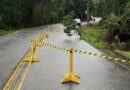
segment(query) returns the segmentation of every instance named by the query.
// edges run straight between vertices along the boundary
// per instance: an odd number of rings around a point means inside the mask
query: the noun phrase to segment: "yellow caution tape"
[[[94,52],[83,51],[81,50],[74,49],[73,51],[77,53],[91,55],[93,55],[97,57],[100,57],[112,60],[119,61],[124,62],[122,63],[128,62],[126,63],[130,64],[130,61],[129,60],[119,59],[121,58],[116,58],[111,56],[107,56],[102,54],[98,54]],[[55,45],[49,43],[43,42],[42,41],[42,45],[48,46],[53,48],[58,49],[62,51],[67,51],[68,53],[69,50]]]
[[[84,51],[75,49],[74,52],[80,53],[83,54],[93,55],[97,57],[100,57],[109,59],[117,61],[120,61],[124,63],[127,62],[129,65],[130,63],[130,61],[128,60],[117,58],[111,56],[107,56],[102,54],[96,54],[98,53]]]
[[[69,51],[69,50],[55,45],[49,43],[43,42],[42,43],[42,47],[43,45],[48,46],[62,51]]]

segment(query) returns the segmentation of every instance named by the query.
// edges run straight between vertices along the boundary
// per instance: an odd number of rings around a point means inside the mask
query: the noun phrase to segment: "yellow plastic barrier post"
[[[43,45],[41,44],[42,42],[42,40],[40,32],[38,32],[38,37],[36,45],[38,47]]]
[[[29,61],[34,62],[39,62],[39,57],[38,59],[35,55],[36,51],[36,47],[35,43],[36,43],[34,39],[32,39],[31,42],[30,51],[30,55],[28,56],[24,59],[26,62],[31,62]]]
[[[45,39],[49,38],[47,31],[45,32],[43,32],[42,40]]]
[[[44,38],[45,39],[49,38],[48,34],[46,34],[43,36]]]
[[[69,72],[63,76],[62,81],[61,79],[61,83],[70,82],[70,81],[73,82],[78,83],[79,85],[80,81],[78,78],[80,77],[78,75],[73,73],[73,49],[72,47],[69,51],[70,54],[69,59]]]

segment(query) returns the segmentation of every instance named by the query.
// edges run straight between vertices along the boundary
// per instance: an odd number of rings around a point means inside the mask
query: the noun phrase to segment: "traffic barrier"
[[[45,32],[45,34],[43,34],[43,36],[42,40],[49,38],[49,34],[52,34],[49,32]]]
[[[69,49],[67,49],[54,45],[53,45],[49,43],[42,42],[42,45],[48,46],[53,48],[58,49],[60,50],[69,52],[70,56],[69,54],[69,68],[68,66],[69,70],[68,73],[64,75],[61,81],[61,83],[68,82],[72,81],[70,82],[80,83],[80,80],[78,78],[80,77],[78,75],[73,73],[73,48]]]
[[[31,42],[30,46],[30,50],[31,54],[24,59],[26,62],[39,62],[39,57],[38,59],[35,55],[36,51],[36,43],[35,39],[32,39]]]
[[[48,34],[47,33],[43,34],[43,36],[40,35],[40,33],[38,33],[38,37],[36,41],[34,40],[36,39],[32,39],[30,45],[30,47],[26,54],[25,54],[21,60],[12,74],[9,79],[6,83],[4,87],[3,86],[3,90],[10,90],[10,89],[13,84],[15,80],[15,79],[19,79],[14,87],[14,90],[20,90],[22,86],[24,80],[29,69],[29,67],[30,67],[32,62],[39,62],[39,58],[38,58],[35,56],[37,47],[42,46],[40,45],[43,40],[48,38]],[[24,70],[23,71],[21,76],[19,77],[18,73],[19,74],[21,68],[23,67],[24,63],[28,64],[26,65]],[[18,76],[19,78],[16,77]]]
[[[70,54],[69,57],[69,65],[68,69],[69,69],[67,74],[65,74],[62,78],[61,83],[69,82],[72,81],[70,82],[80,83],[80,80],[77,78],[79,78],[78,74],[74,74],[73,71],[73,48],[70,48],[69,53]]]
[[[36,47],[41,47],[42,45],[42,41],[45,39],[49,38],[48,35],[48,33],[45,33],[45,35],[41,36],[40,32],[38,32],[38,36],[36,44]]]
[[[30,67],[32,62],[39,62],[39,58],[37,57],[36,57],[35,53],[36,55],[36,51],[37,47],[41,46],[42,39],[43,41],[45,39],[49,36],[47,35],[43,35],[43,39],[42,37],[39,32],[38,34],[38,38],[36,42],[35,39],[32,39],[30,45],[30,50],[29,48],[30,52],[29,50],[29,55],[24,58],[24,62],[27,62],[27,64],[25,68],[22,73],[22,74],[19,79],[15,87],[14,86],[14,90],[21,90],[22,85],[25,78]]]
[[[27,55],[25,56],[18,66],[13,74],[9,80],[6,84],[3,90],[9,90],[10,87],[16,76],[16,73],[17,75],[19,69],[24,62],[27,62],[27,65],[25,69],[16,86],[15,87],[16,90],[20,90],[26,75],[29,68],[32,62],[39,62],[39,58],[37,57],[36,56],[36,51],[37,47],[46,46],[48,46],[62,51],[69,52],[69,62],[68,73],[63,76],[61,80],[61,83],[67,82],[72,81],[70,82],[80,83],[79,77],[78,75],[73,73],[73,54],[74,52],[77,53],[88,55],[93,55],[95,56],[104,58],[113,60],[118,61],[125,63],[126,63],[130,64],[130,61],[124,59],[118,58],[113,57],[104,55],[102,54],[98,54],[93,52],[85,51],[74,49],[73,48],[69,49],[63,48],[56,45],[51,44],[44,41],[44,39],[48,38],[48,34],[52,33],[50,32],[46,32],[43,36],[39,33],[38,32],[38,36],[37,40],[33,39],[31,41],[30,48]]]
[[[40,32],[38,32],[38,36],[36,44],[37,47],[40,47],[41,45],[41,40],[42,40]]]
[[[69,66],[69,70],[68,73],[63,76],[61,82],[62,83],[71,81],[72,82],[78,83],[79,85],[80,81],[78,78],[80,77],[78,75],[73,73],[73,52],[81,54],[92,55],[97,56],[95,57],[100,57],[113,60],[123,62],[123,63],[128,62],[126,63],[130,64],[130,61],[118,58],[113,57],[111,56],[107,56],[102,54],[98,54],[94,52],[86,51],[79,50],[71,48],[72,49],[66,49],[52,44],[44,42],[42,42],[42,46],[45,45],[43,46],[48,46],[59,50],[69,52],[70,54]]]
[[[67,82],[70,81],[78,83],[80,83],[80,80],[78,79],[78,75],[73,73],[73,52],[82,54],[93,55],[99,57],[101,57],[113,60],[117,61],[126,62],[129,64],[130,64],[130,61],[122,59],[109,56],[104,55],[102,54],[98,54],[93,52],[85,51],[74,49],[73,48],[69,49],[64,48],[48,43],[47,43],[42,40],[41,41],[40,34],[38,34],[39,41],[36,43],[40,43],[40,46],[48,46],[59,50],[69,52],[70,54],[69,68],[69,72],[63,76],[62,81],[61,79],[61,83]],[[48,34],[47,32],[46,35]],[[46,37],[48,37],[47,35]]]
[[[38,44],[36,44],[41,42],[41,40],[37,41],[39,42],[35,41],[35,39],[32,39],[30,45],[30,50],[29,55],[24,58],[24,61],[27,62],[26,65],[25,69],[23,70],[22,74],[19,79],[15,87],[14,86],[14,90],[21,90],[22,85],[25,78],[30,67],[32,62],[39,62],[39,57],[38,59],[35,55],[36,53],[36,49]],[[40,39],[40,36],[38,36],[38,39]],[[39,33],[39,35],[40,35],[40,34]]]
[[[86,51],[85,51],[74,49],[73,52],[82,54],[91,55],[98,57],[100,57],[112,60],[117,61],[123,62],[123,63],[127,62],[126,63],[130,64],[130,60],[120,59],[122,58],[116,58],[111,56],[107,56],[103,54],[99,54],[94,52]],[[69,51],[69,50],[55,45],[49,43],[43,42],[42,41],[42,45],[48,46],[54,48],[65,51]]]
[[[79,53],[84,54],[93,55],[97,57],[100,57],[112,60],[117,61],[119,61],[125,63],[125,62],[129,64],[130,64],[130,61],[128,60],[123,59],[119,58],[116,58],[111,56],[107,56],[102,54],[98,54],[94,52],[85,51],[79,50],[74,49],[76,50],[73,51]]]
[[[58,49],[62,51],[69,51],[69,50],[55,45],[49,43],[43,42],[42,41],[42,46],[45,45],[43,46],[48,46],[53,48]]]

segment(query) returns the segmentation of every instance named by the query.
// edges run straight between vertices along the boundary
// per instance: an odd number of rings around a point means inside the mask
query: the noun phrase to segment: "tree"
[[[75,11],[71,11],[70,13],[69,11],[69,14],[63,17],[63,19],[62,23],[63,23],[65,27],[64,32],[68,34],[66,35],[70,35],[71,30],[76,30],[76,28],[75,24],[74,19],[73,19],[75,15],[74,12]]]
[[[107,17],[102,24],[109,32],[111,35],[113,39],[115,36],[116,35],[119,33],[120,33],[120,28],[121,26],[119,22],[120,20],[120,18],[113,13],[111,13],[110,16]]]
[[[129,1],[126,6],[124,10],[125,11],[121,18],[123,26],[123,29],[127,31],[128,32],[130,32],[130,1]]]
[[[96,5],[96,12],[97,10],[96,15],[105,17],[110,15],[112,13],[116,14],[118,16],[122,16],[124,12],[124,9],[129,0],[97,0],[99,1],[94,0],[94,1]]]
[[[86,19],[85,10],[88,10],[88,13],[91,14],[93,13],[93,9],[94,9],[93,5],[93,1],[91,0],[65,0],[64,5],[64,11],[67,16],[68,12],[72,11],[73,10],[78,18],[85,19]]]

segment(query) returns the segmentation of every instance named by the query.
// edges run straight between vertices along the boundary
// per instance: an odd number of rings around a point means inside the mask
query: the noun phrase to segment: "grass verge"
[[[122,53],[129,57],[130,57],[130,51],[121,51]]]
[[[85,40],[85,41],[89,43],[96,48],[102,51],[103,51],[108,54],[112,56],[115,56],[114,52],[108,49],[106,43],[103,41],[102,36],[104,32],[105,34],[106,30],[99,27],[91,27],[87,26],[83,26],[78,30],[80,30],[81,38]],[[127,56],[130,56],[130,51],[120,51]]]
[[[14,29],[12,30],[0,30],[0,36],[3,36],[14,32],[19,31],[18,29]]]
[[[84,38],[84,40],[92,45],[98,49],[102,50],[106,50],[106,46],[104,41],[103,43],[103,40],[101,38],[103,32],[105,32],[105,30],[104,30],[99,27],[92,27],[84,26],[82,27],[81,36],[83,40]]]

